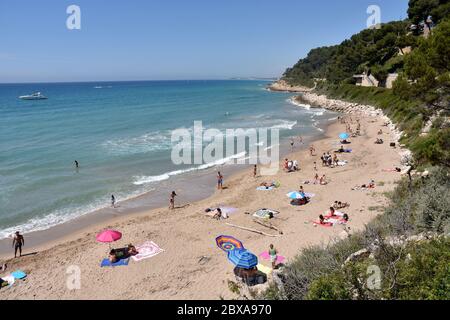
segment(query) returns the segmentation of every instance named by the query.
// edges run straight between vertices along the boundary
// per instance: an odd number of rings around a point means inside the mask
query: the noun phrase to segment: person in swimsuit
[[[223,177],[220,171],[219,171],[217,175],[217,187],[220,191],[223,187]]]
[[[177,196],[176,192],[174,191],[173,190],[170,196],[169,203],[169,209],[173,210],[175,207],[175,196]]]
[[[269,252],[270,260],[272,264],[272,268],[274,268],[276,267],[277,255],[278,253],[276,249],[275,249],[273,244],[270,244],[269,248]]]
[[[115,208],[115,203],[116,199],[115,201],[115,196],[113,195],[111,195],[111,204],[112,208]]]
[[[17,251],[19,251],[19,255],[21,258],[22,254],[22,246],[24,246],[24,237],[19,233],[21,232],[17,231],[14,236],[12,246],[13,246],[15,250],[15,254],[14,258],[18,257],[17,256]]]
[[[253,173],[254,178],[258,177],[257,176],[257,166],[255,163]]]
[[[76,170],[77,169],[79,168],[79,163],[76,159],[74,162]]]

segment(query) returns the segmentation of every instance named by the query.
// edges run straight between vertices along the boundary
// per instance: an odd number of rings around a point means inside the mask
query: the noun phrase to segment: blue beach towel
[[[26,273],[24,273],[24,272],[20,270],[17,270],[12,273],[11,272],[11,276],[12,276],[16,279],[25,279],[23,278],[27,277]]]
[[[127,259],[122,259],[115,263],[111,263],[108,258],[105,258],[101,263],[100,267],[110,267],[123,266],[127,266],[129,262],[129,258]]]

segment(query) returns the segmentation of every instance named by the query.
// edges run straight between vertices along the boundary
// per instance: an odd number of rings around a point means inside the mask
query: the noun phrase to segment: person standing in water
[[[79,169],[79,163],[76,159],[74,162],[76,170],[77,169]]]
[[[18,257],[17,256],[17,252],[19,249],[19,257],[23,256],[22,255],[22,246],[24,246],[24,239],[23,235],[21,235],[19,231],[16,231],[15,236],[14,234],[13,241],[12,246],[13,246],[15,250],[15,254],[14,258]]]
[[[113,195],[111,195],[111,205],[114,209],[115,207],[115,201],[116,203],[115,196]]]
[[[176,192],[174,191],[172,191],[172,192],[169,199],[169,209],[171,210],[175,209],[175,196],[177,196]]]
[[[220,171],[219,171],[217,175],[217,189],[221,190],[223,187],[223,176]]]
[[[294,148],[294,139],[291,138],[290,142],[291,152],[293,152]]]

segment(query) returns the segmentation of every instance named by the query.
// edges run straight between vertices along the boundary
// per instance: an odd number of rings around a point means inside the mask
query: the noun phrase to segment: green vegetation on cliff
[[[337,240],[325,247],[315,246],[303,250],[280,272],[278,285],[273,284],[263,295],[268,299],[312,299],[317,300],[368,299],[450,299],[450,120],[450,0],[410,0],[408,12],[409,20],[385,24],[379,29],[365,30],[336,46],[326,47],[311,50],[308,56],[286,71],[283,77],[289,84],[315,87],[315,92],[334,98],[379,107],[397,126],[403,133],[401,140],[414,154],[416,168],[429,170],[429,175],[412,177],[402,180],[390,196],[391,204],[361,232],[354,234],[343,240]],[[392,89],[356,86],[353,75],[363,72],[372,75],[382,83],[389,73],[399,73]],[[421,24],[432,29],[428,37],[422,36],[422,30],[415,25]],[[431,14],[435,27],[428,19]]]

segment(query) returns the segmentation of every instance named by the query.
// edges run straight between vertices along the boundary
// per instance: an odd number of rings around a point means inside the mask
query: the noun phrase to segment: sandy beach
[[[67,235],[56,243],[48,243],[38,248],[25,248],[24,254],[38,252],[18,259],[1,260],[8,263],[8,271],[20,269],[29,274],[25,281],[18,281],[9,289],[0,290],[0,299],[230,299],[238,297],[228,289],[227,280],[235,281],[232,264],[228,261],[225,253],[216,246],[215,239],[220,234],[231,235],[241,240],[247,249],[258,255],[268,249],[269,244],[273,243],[281,255],[290,260],[304,247],[315,244],[325,244],[337,237],[344,237],[361,228],[379,213],[378,208],[386,204],[385,192],[392,190],[401,174],[382,170],[400,166],[401,150],[389,147],[389,142],[396,139],[397,134],[391,127],[383,127],[384,117],[369,113],[351,114],[356,128],[355,118],[360,118],[362,135],[351,139],[352,153],[338,154],[339,159],[348,161],[347,165],[334,168],[322,167],[320,157],[325,152],[339,149],[338,133],[345,131],[345,125],[336,120],[327,127],[324,139],[314,142],[315,156],[311,156],[307,147],[296,140],[294,153],[287,157],[299,161],[301,170],[293,173],[287,173],[281,170],[274,176],[254,178],[252,170],[244,171],[225,178],[225,189],[216,191],[212,197],[189,204],[182,192],[177,199],[176,209],[137,210],[134,214],[123,217],[117,216],[108,222],[89,226],[83,230]],[[131,260],[128,266],[100,268],[100,261],[107,256],[109,245],[96,242],[95,235],[108,227],[123,232],[123,238],[112,245],[117,248],[131,243],[138,245],[150,240],[159,245],[165,251],[153,257],[139,262]],[[313,221],[327,210],[336,200],[350,203],[350,207],[341,211],[350,215],[349,232],[339,225],[329,228],[314,226]],[[270,208],[281,213],[270,222],[284,233],[281,235],[254,222],[252,216],[245,213],[252,213],[261,208]],[[297,191],[302,184],[306,192],[315,194],[310,203],[299,207],[292,206],[286,194],[291,191]],[[239,209],[227,219],[218,221],[205,214],[205,208],[218,206],[234,207]],[[69,290],[67,286],[67,270],[76,265],[81,271],[81,289]],[[326,174],[328,185],[303,184],[304,180],[312,180],[315,174],[313,161],[317,161],[318,176]],[[271,191],[257,191],[256,187],[265,182],[279,181],[280,187]],[[271,237],[231,227],[227,223],[259,230],[277,236]],[[354,186],[368,183],[373,179],[377,183],[374,189],[352,191]],[[374,143],[375,139],[381,137],[386,143],[379,145]],[[381,127],[384,132],[380,137],[377,133]],[[261,260],[262,264],[269,266],[270,262]]]

